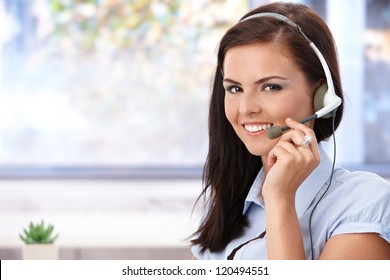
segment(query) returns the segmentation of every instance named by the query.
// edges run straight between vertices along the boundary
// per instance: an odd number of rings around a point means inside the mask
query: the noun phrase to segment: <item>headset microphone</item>
[[[283,134],[283,132],[291,128],[287,126],[279,127],[281,126],[272,126],[266,130],[266,136],[270,139],[275,139],[279,137]],[[299,122],[303,124],[312,120],[318,117],[316,116],[318,115],[314,114],[308,117],[303,120],[299,121]]]
[[[309,45],[313,50],[316,54],[323,68],[325,74],[326,80],[326,84],[323,84],[315,91],[313,100],[315,113],[304,120],[300,121],[300,123],[305,123],[316,118],[328,118],[332,116],[332,112],[340,105],[342,101],[340,97],[336,95],[332,78],[329,67],[325,59],[322,54],[313,42],[305,35],[300,26],[285,16],[280,14],[269,12],[254,14],[243,19],[241,21],[245,21],[249,19],[263,17],[271,17],[284,22],[298,30],[307,41]],[[267,129],[266,136],[271,139],[274,139],[281,136],[283,132],[290,128],[287,126],[279,127],[281,126],[274,126]]]

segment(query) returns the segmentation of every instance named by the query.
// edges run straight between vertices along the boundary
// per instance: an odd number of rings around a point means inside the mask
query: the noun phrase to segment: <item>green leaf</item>
[[[26,243],[26,244],[37,243],[52,243],[58,238],[59,234],[55,235],[57,236],[52,237],[53,233],[54,227],[53,225],[49,224],[46,226],[44,222],[44,220],[42,220],[39,224],[35,224],[31,222],[29,225],[28,230],[24,229],[23,230],[25,237],[21,234],[19,235],[22,241]]]

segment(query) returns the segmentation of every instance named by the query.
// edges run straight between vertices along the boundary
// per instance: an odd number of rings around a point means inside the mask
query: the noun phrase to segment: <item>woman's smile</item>
[[[266,129],[270,128],[273,125],[269,123],[246,123],[242,125],[245,131],[250,135],[259,135],[265,133]]]

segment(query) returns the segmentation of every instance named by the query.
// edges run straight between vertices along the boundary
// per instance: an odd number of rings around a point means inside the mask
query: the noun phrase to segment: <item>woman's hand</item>
[[[266,172],[266,176],[262,192],[265,201],[269,199],[295,200],[295,193],[300,185],[312,172],[316,168],[320,162],[320,156],[317,142],[314,131],[310,128],[292,119],[288,118],[286,123],[291,129],[282,135],[279,141],[268,154],[268,162],[264,163]],[[312,138],[308,146],[304,146],[305,136]]]

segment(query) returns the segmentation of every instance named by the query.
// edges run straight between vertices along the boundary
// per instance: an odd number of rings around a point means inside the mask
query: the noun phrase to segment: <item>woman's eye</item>
[[[230,93],[237,93],[242,92],[242,89],[238,86],[232,85],[234,86],[230,86],[226,88],[226,91]]]
[[[278,91],[282,89],[282,87],[276,84],[267,84],[263,86],[263,90],[266,91]]]

